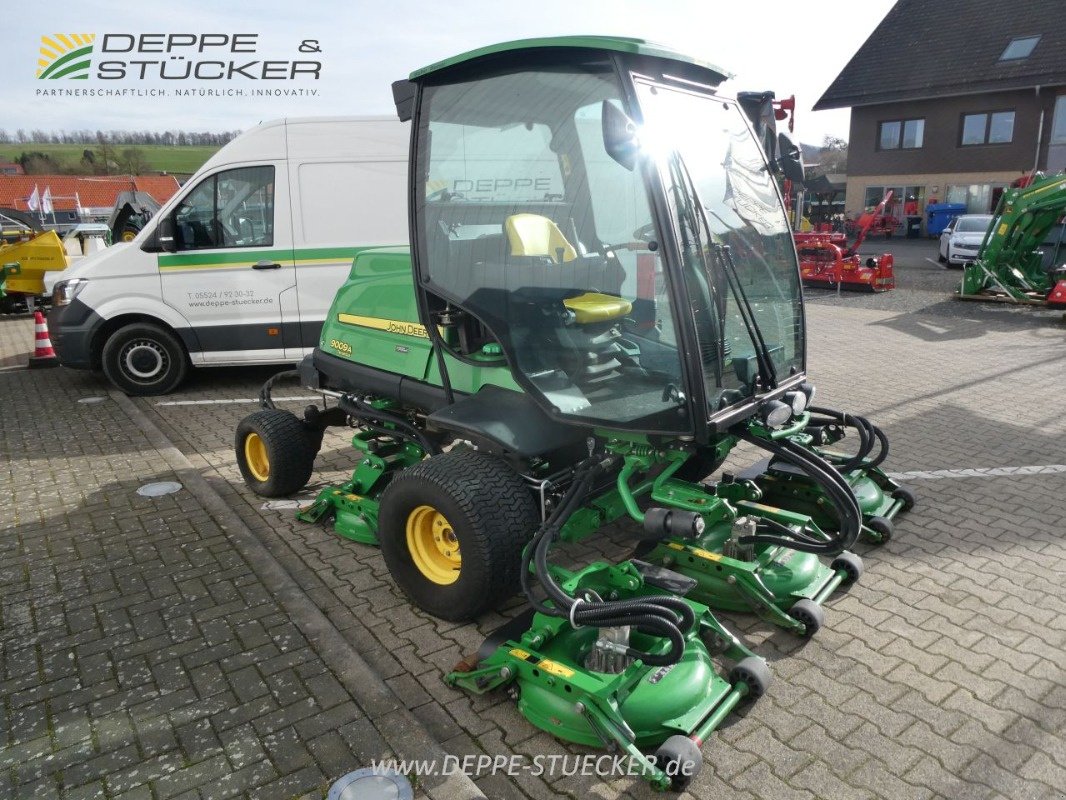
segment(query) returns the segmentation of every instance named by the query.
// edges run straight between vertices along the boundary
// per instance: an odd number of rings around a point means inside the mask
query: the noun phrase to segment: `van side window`
[[[257,166],[222,171],[205,179],[179,203],[174,213],[175,240],[178,250],[185,250],[272,246],[274,221],[274,166]]]

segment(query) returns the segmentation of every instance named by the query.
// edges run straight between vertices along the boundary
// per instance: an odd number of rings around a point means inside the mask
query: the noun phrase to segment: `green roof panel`
[[[706,61],[638,38],[582,35],[578,36],[546,37],[511,41],[492,45],[472,50],[437,62],[410,73],[410,79],[415,80],[459,64],[487,56],[514,51],[542,48],[576,48],[609,51],[668,60],[691,65],[713,72],[722,80],[733,77],[732,73]]]

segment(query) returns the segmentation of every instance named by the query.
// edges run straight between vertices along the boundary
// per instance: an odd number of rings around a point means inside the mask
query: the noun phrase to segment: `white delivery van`
[[[114,385],[132,395],[163,394],[178,387],[189,367],[295,362],[313,349],[334,294],[347,275],[356,252],[367,247],[404,243],[408,240],[406,196],[409,126],[393,117],[283,119],[254,127],[219,150],[146,225],[134,240],[86,257],[64,272],[54,288],[48,320],[52,341],[63,366],[101,370]]]

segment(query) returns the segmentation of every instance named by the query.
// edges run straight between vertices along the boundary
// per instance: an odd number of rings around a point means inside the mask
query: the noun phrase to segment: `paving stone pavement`
[[[107,392],[95,377],[63,372],[0,374],[0,390],[29,396],[3,417],[7,478],[15,490],[15,538],[5,534],[2,596],[6,751],[5,791],[68,797],[150,790],[173,774],[217,776],[187,786],[213,797],[214,781],[267,762],[274,782],[293,775],[314,779],[289,795],[323,786],[334,766],[367,756],[374,729],[273,604],[245,574],[215,522],[178,495],[152,501],[137,499],[130,489],[162,471],[115,415],[114,402],[76,407],[74,397]],[[921,505],[897,521],[895,538],[881,548],[859,547],[868,568],[860,584],[828,601],[825,628],[805,644],[743,614],[721,616],[772,662],[775,681],[765,698],[740,710],[704,747],[705,767],[688,796],[705,798],[1053,798],[1066,796],[1066,473],[916,480]],[[809,305],[810,371],[822,403],[870,415],[893,441],[887,468],[898,471],[1063,464],[1066,424],[1057,401],[1065,388],[1066,326],[1047,313],[1028,316],[957,302],[929,291],[890,310],[824,299]],[[451,754],[583,754],[530,727],[503,693],[474,698],[445,686],[441,676],[522,605],[517,598],[472,626],[440,622],[412,608],[392,584],[379,553],[306,524],[245,490],[232,457],[233,429],[254,404],[160,405],[177,401],[252,398],[271,369],[201,371],[177,396],[135,400],[138,406],[192,462],[339,630]],[[651,797],[638,779],[526,775],[482,775],[476,783],[490,797]],[[346,437],[328,434],[308,494],[344,477],[352,461]],[[285,712],[310,697],[336,711],[338,725],[308,733]],[[629,526],[567,552],[574,559],[622,555]],[[247,623],[259,636],[237,654],[216,643]],[[726,467],[739,470],[752,455],[743,451]],[[210,697],[220,710],[195,716]],[[173,685],[178,700],[151,695]],[[274,660],[291,652],[307,654],[304,661]],[[10,327],[0,318],[0,355]],[[239,746],[226,744],[234,729],[242,732]],[[249,623],[244,606],[262,611]],[[208,530],[206,545],[190,545]]]
[[[321,797],[335,779],[374,760],[443,752],[379,678],[330,656],[325,627],[292,608],[291,588],[265,577],[262,545],[241,548],[237,529],[244,526],[191,490],[204,479],[180,464],[153,439],[153,427],[127,398],[108,391],[92,376],[57,370],[0,372],[2,480],[12,500],[0,515],[0,699],[0,797],[292,798]],[[0,352],[13,353],[22,334],[32,341],[32,322],[0,319]],[[423,784],[433,797],[480,796],[471,782],[453,779]],[[159,481],[185,481],[185,489],[160,497],[139,496],[138,488]]]

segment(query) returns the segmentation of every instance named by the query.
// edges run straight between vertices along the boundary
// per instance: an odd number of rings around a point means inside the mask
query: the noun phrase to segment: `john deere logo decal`
[[[42,35],[38,61],[37,78],[42,79],[88,79],[95,34],[58,34]]]

